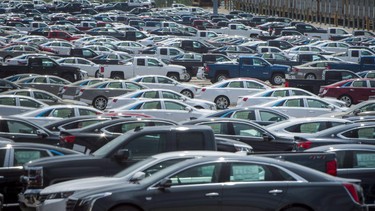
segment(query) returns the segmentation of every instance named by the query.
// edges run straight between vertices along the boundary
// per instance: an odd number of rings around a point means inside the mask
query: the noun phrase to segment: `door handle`
[[[309,113],[313,113],[315,112],[310,110]]]
[[[270,190],[269,193],[275,195],[282,193],[283,193],[283,190],[273,189],[275,190]]]
[[[219,193],[213,192],[211,193],[206,193],[205,196],[208,197],[215,197],[219,196]]]

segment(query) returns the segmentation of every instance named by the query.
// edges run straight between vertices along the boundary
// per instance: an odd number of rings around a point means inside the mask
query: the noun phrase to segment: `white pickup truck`
[[[141,54],[143,54],[151,56],[155,58],[155,57],[164,61],[165,60],[171,60],[171,59],[180,55],[184,54],[184,51],[179,48],[175,47],[152,47],[145,49],[142,52],[141,50]]]
[[[332,55],[334,57],[339,58],[345,61],[354,62],[358,62],[360,57],[365,56],[374,56],[375,54],[371,49],[361,48],[350,48],[345,52],[343,52]]]
[[[134,77],[140,75],[150,75],[150,74],[167,76],[176,80],[180,81],[184,81],[188,79],[188,76],[185,67],[178,65],[168,65],[163,62],[159,59],[145,56],[138,56],[140,57],[135,57],[129,62],[123,65],[105,65],[101,68],[100,73],[105,78],[126,79]]]
[[[217,33],[231,35],[237,35],[247,37],[257,37],[258,35],[269,36],[269,32],[264,31],[259,29],[252,28],[243,24],[235,23],[231,23],[233,24],[229,24],[228,27],[224,27],[219,29],[209,29]]]

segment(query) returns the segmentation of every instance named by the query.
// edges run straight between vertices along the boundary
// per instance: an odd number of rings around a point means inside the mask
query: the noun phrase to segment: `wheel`
[[[62,76],[64,77],[61,77],[71,82],[75,82],[73,81],[75,80],[73,75],[69,74],[65,74],[65,75]]]
[[[179,75],[176,73],[168,73],[167,76],[168,77],[177,81],[180,81]]]
[[[228,78],[227,74],[223,73],[219,73],[216,77],[216,82],[219,82],[224,80]]]
[[[100,74],[99,75],[99,71],[98,69],[95,73],[95,78],[99,78]]]
[[[6,56],[5,56],[3,60],[4,62],[8,59],[14,58],[12,56],[8,55]]]
[[[312,73],[308,73],[305,77],[305,79],[310,80],[316,80],[316,75]]]
[[[104,110],[106,108],[108,100],[104,96],[101,96],[97,97],[94,99],[92,104],[94,108],[101,110]]]
[[[187,77],[184,81],[184,82],[188,82],[192,79],[192,75],[191,72],[187,71],[186,73]]]
[[[308,209],[303,207],[297,206],[293,206],[295,207],[291,207],[284,209],[281,210],[283,211],[311,211]]]
[[[281,85],[283,83],[284,79],[284,75],[279,73],[274,73],[276,74],[273,74],[271,79],[270,82],[272,85]]]
[[[338,99],[345,102],[348,106],[352,105],[352,98],[351,97],[347,95],[344,95],[338,98]]]
[[[119,73],[115,73],[111,75],[111,78],[116,79],[124,79],[124,78],[123,74]]]
[[[219,96],[214,100],[214,104],[215,103],[217,108],[220,109],[224,109],[228,108],[229,104],[230,106],[230,102],[228,98],[229,97],[223,96]]]
[[[185,89],[186,90],[182,90],[181,93],[182,94],[185,96],[189,97],[190,98],[194,98],[194,95],[192,91]]]
[[[110,211],[139,211],[141,210],[137,208],[132,206],[122,205],[124,206],[120,206],[116,207]]]

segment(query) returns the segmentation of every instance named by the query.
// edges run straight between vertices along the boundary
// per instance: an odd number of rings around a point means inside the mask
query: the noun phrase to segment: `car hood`
[[[127,179],[123,178],[111,177],[92,177],[90,178],[78,179],[64,182],[55,184],[47,187],[43,189],[40,193],[41,194],[47,194],[65,192],[70,192],[98,188],[104,187],[121,183],[122,184],[126,183]]]

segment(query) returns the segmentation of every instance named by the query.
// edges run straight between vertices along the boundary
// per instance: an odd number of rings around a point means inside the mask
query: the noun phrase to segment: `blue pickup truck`
[[[248,77],[255,78],[266,81],[267,80],[274,85],[281,85],[285,79],[285,75],[291,71],[290,66],[282,65],[273,65],[264,59],[259,57],[253,56],[243,56],[238,58],[237,62],[230,62],[220,63],[206,64],[204,71],[205,71],[205,77],[211,80],[212,84],[227,78]]]
[[[375,68],[375,56],[361,56],[358,63],[338,63],[330,64],[329,67],[326,68],[331,69],[340,69],[349,70],[355,72],[359,72],[367,70],[374,70]]]

